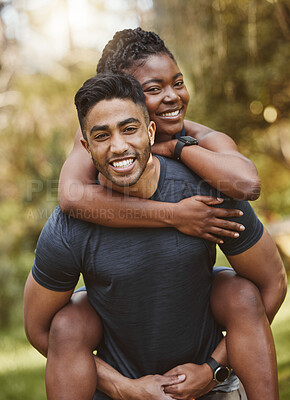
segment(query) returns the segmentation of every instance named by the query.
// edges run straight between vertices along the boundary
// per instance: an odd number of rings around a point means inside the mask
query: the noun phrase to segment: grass
[[[8,331],[0,331],[0,400],[46,400],[44,381],[45,367],[45,358],[34,349],[30,345],[27,341],[22,327],[12,329]]]
[[[24,328],[20,327],[4,331],[0,331],[0,400],[46,400],[44,381],[45,371],[45,359],[35,350],[30,346],[25,337],[23,329]],[[290,400],[290,294],[289,292],[287,297],[273,324],[273,332],[276,344],[279,374],[280,400]],[[290,291],[290,285],[287,289]]]
[[[280,400],[290,400],[290,285],[288,285],[288,293],[286,299],[281,308],[273,323],[272,328],[276,346],[278,366],[279,380],[280,396]]]

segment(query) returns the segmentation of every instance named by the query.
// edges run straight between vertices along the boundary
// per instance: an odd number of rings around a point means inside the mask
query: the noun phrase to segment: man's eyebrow
[[[140,120],[133,117],[131,117],[129,118],[119,122],[118,125],[118,127],[121,127],[127,124],[132,123],[136,123],[140,124],[141,123]]]
[[[110,125],[95,125],[91,128],[90,132],[90,135],[97,131],[105,131],[110,129],[109,126]],[[118,125],[118,127],[121,127],[129,123],[141,123],[140,120],[132,117],[129,118],[119,122]]]
[[[107,125],[95,125],[91,128],[90,133],[91,136],[94,132],[98,131],[107,130],[109,129],[109,126]]]

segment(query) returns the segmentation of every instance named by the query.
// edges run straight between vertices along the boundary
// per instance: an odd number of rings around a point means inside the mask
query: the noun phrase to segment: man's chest
[[[156,282],[165,281],[173,284],[180,281],[180,274],[183,280],[202,279],[209,276],[215,257],[214,247],[203,240],[182,234],[174,229],[114,229],[101,227],[98,236],[94,239],[93,235],[88,243],[82,261],[83,274],[99,285],[116,285],[130,287],[130,285],[154,286]]]

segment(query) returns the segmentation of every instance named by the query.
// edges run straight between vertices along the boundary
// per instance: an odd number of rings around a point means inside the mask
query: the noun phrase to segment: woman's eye
[[[145,92],[156,92],[160,91],[160,88],[158,87],[151,87],[147,89],[146,88]]]
[[[182,80],[177,82],[176,81],[175,86],[179,86],[178,87],[183,85],[184,83],[184,81]]]

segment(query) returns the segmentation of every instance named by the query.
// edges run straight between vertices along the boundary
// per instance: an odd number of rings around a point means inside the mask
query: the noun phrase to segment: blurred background
[[[188,118],[230,135],[238,144],[240,151],[255,162],[262,180],[262,193],[260,199],[252,204],[256,211],[275,239],[288,270],[290,272],[290,5],[288,0],[94,0],[0,0],[0,185],[0,400],[14,400],[18,399],[45,400],[44,375],[45,360],[26,341],[22,325],[22,300],[24,283],[32,265],[37,238],[46,220],[57,203],[57,188],[60,169],[72,146],[78,123],[73,101],[74,94],[86,79],[95,74],[95,68],[103,47],[117,30],[140,26],[147,30],[154,30],[162,37],[177,59],[191,94]],[[281,400],[290,399],[290,302],[288,297],[273,325],[278,357]],[[220,255],[219,263],[224,262]]]

